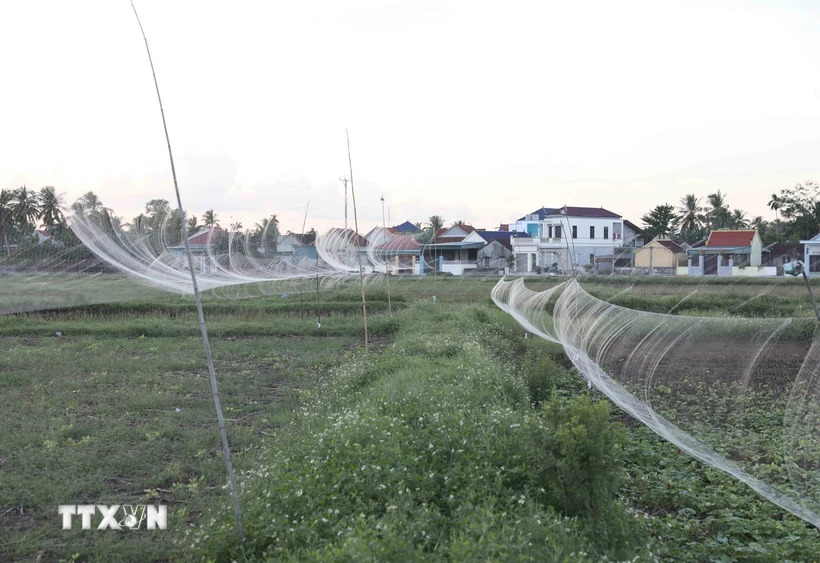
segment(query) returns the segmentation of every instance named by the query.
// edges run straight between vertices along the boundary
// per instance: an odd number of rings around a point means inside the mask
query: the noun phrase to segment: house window
[[[527,233],[532,237],[537,237],[538,235],[538,225],[536,224],[527,224]]]
[[[603,229],[603,238],[607,240],[609,239],[609,228],[606,226],[604,226]]]
[[[595,228],[594,226],[590,226],[590,239],[594,239],[595,237]]]
[[[559,239],[561,239],[562,233],[561,226],[555,226],[554,231],[554,238]]]
[[[553,238],[553,227],[554,226],[550,225],[548,227],[548,238]]]
[[[577,238],[577,226],[572,226],[572,238],[575,239]]]

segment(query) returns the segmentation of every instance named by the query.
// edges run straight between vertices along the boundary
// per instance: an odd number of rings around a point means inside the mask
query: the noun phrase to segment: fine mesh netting
[[[61,217],[52,225],[41,224],[41,211],[28,222],[19,222],[7,231],[8,244],[0,245],[0,315],[110,302],[148,299],[168,292],[191,297],[193,290],[188,259],[184,249],[180,215],[156,189],[142,213],[128,221],[121,212],[103,205],[101,196],[89,192],[69,205],[60,200]],[[417,240],[418,233],[400,234],[378,226],[364,236],[351,229],[333,228],[321,233],[285,233],[274,217],[262,219],[250,229],[235,225],[223,228],[218,222],[196,223],[200,216],[186,213],[191,259],[204,298],[247,298],[315,290],[317,278],[322,289],[357,283],[360,268],[366,275],[364,282],[367,286],[401,284],[404,293],[416,298],[449,297],[458,300],[473,300],[487,292],[492,282],[482,288],[475,284],[482,277],[436,276],[436,256]],[[339,217],[321,217],[333,221]]]
[[[820,366],[820,346],[815,318],[762,318],[683,316],[642,311],[619,306],[591,295],[576,279],[568,280],[542,292],[531,291],[521,278],[514,281],[500,280],[491,293],[496,305],[511,314],[525,329],[542,338],[561,344],[578,371],[618,406],[690,455],[743,481],[766,498],[816,526],[820,524],[820,437],[818,433],[818,370]],[[628,288],[612,296],[620,298]],[[679,296],[681,302],[692,292]]]

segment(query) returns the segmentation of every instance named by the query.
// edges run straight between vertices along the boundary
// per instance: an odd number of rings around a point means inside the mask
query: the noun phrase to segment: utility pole
[[[345,191],[345,202],[344,215],[345,221],[344,226],[346,232],[348,228],[348,215],[347,192],[347,185],[349,180],[345,177],[340,177],[339,180],[344,183]]]

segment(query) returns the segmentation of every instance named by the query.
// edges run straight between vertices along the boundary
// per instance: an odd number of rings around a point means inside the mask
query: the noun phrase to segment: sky
[[[284,231],[308,229],[344,226],[344,176],[349,176],[345,130],[349,132],[360,232],[382,224],[382,195],[392,224],[442,215],[447,224],[460,219],[480,228],[495,228],[541,207],[578,206],[605,207],[634,222],[657,204],[676,205],[689,192],[702,197],[721,189],[731,207],[772,220],[775,214],[766,205],[772,194],[806,180],[820,181],[820,4],[810,0],[593,0],[557,1],[367,0],[278,2],[242,1],[135,0],[154,58],[185,208],[194,215],[213,208],[223,226],[239,221],[246,229],[275,212]],[[160,114],[144,44],[128,0],[0,2],[0,189],[53,185],[69,204],[90,189],[128,223],[151,198],[175,199]]]

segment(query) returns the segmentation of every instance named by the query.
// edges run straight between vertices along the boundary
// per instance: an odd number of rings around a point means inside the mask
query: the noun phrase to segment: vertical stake
[[[361,256],[361,252],[357,251],[360,286],[363,312],[365,350],[365,354],[369,353],[369,343],[367,319],[367,313]],[[352,201],[354,214],[355,237],[352,239],[357,243],[358,231],[357,211],[353,178],[352,163],[348,130],[346,129],[347,148],[348,154],[350,174],[350,184]]]
[[[175,168],[167,126],[156,75],[146,36],[134,4],[133,0],[130,1],[145,43],[159,104],[168,151],[171,169],[180,216],[183,218],[182,225],[183,240],[191,277],[203,342],[207,360],[213,397],[215,405],[221,437],[224,456],[233,503],[234,513],[238,531],[243,548],[245,546],[245,539],[230,452],[218,389],[213,361],[201,299],[188,238],[187,229]]]
[[[389,275],[389,269],[385,261],[386,269],[386,277],[387,291],[388,301],[389,313],[392,317],[392,307],[390,290]],[[384,207],[384,198],[382,194],[381,200],[382,204],[383,220],[383,236],[386,240],[386,225]]]
[[[317,328],[321,328],[321,324],[320,301],[320,279],[317,273],[316,280],[316,300],[317,322]]]

